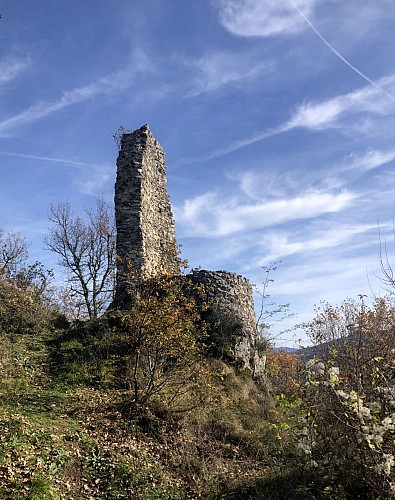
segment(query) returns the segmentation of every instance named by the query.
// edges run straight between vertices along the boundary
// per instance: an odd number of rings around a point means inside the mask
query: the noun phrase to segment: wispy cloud
[[[369,113],[381,115],[391,114],[394,112],[395,106],[388,104],[388,100],[382,94],[380,90],[369,85],[349,93],[340,95],[320,102],[310,102],[299,106],[290,120],[279,128],[285,131],[298,127],[314,130],[320,130],[332,127],[339,126],[339,121],[344,115],[349,114],[356,115],[362,113]],[[395,81],[395,73],[383,78],[378,81],[380,87],[393,89]]]
[[[293,198],[285,198],[249,204],[242,203],[236,198],[222,199],[215,193],[210,192],[185,201],[182,209],[176,209],[177,220],[181,222],[190,234],[203,235],[214,237],[221,237],[234,233],[259,229],[295,220],[314,218],[326,213],[338,212],[350,205],[356,196],[345,190],[334,194],[316,191],[307,193]]]
[[[87,179],[77,178],[74,183],[78,190],[82,193],[92,196],[96,196],[101,193],[103,189],[113,176],[109,170],[106,171],[98,168],[94,175],[90,175]]]
[[[230,180],[237,182],[239,190],[252,200],[261,200],[264,193],[265,199],[279,199],[283,197],[289,197],[306,189],[305,180],[300,183],[300,175],[292,175],[288,172],[284,172],[284,169],[280,167],[281,160],[277,160],[274,164],[270,162],[259,163],[256,169],[251,168],[243,169],[234,169],[226,175]]]
[[[83,167],[103,167],[107,169],[108,165],[101,165],[72,160],[63,158],[57,158],[53,157],[41,156],[26,154],[11,152],[0,151],[0,155],[8,156],[17,157],[35,160],[42,160],[40,161],[59,163],[78,167],[82,166]]]
[[[351,240],[355,240],[356,237],[370,231],[377,231],[377,225],[366,225],[366,224],[347,226],[337,224],[334,226],[316,231],[311,235],[312,228],[303,235],[306,237],[300,237],[293,238],[289,232],[271,232],[263,236],[260,243],[263,249],[264,258],[260,259],[256,265],[261,266],[265,265],[269,262],[277,261],[291,255],[298,253],[303,253],[306,259],[311,252],[324,251],[345,244]]]
[[[215,51],[206,54],[198,60],[192,61],[187,61],[186,64],[195,68],[199,72],[193,83],[193,90],[187,95],[190,97],[217,90],[226,85],[244,83],[253,80],[264,72],[269,73],[272,71],[273,63],[269,62],[261,62],[257,56],[251,52],[245,53],[238,53],[227,51]]]
[[[283,34],[296,33],[306,29],[305,23],[291,3],[286,1],[270,0],[216,0],[216,4],[218,8],[220,22],[228,31],[235,35],[246,37],[263,36],[269,36]],[[305,15],[310,15],[319,0],[295,0],[295,3]]]
[[[25,125],[36,121],[70,106],[79,103],[92,99],[102,95],[112,95],[121,93],[132,85],[137,74],[142,72],[151,71],[151,67],[145,55],[140,51],[136,51],[132,59],[123,69],[112,73],[88,84],[71,90],[65,91],[58,100],[53,102],[43,101],[33,105],[21,112],[0,122],[0,136],[6,136],[14,129],[19,126]]]
[[[294,129],[301,128],[313,131],[320,131],[328,129],[341,128],[349,125],[347,119],[353,118],[352,126],[355,127],[355,119],[362,115],[360,131],[364,133],[366,114],[377,115],[391,115],[394,111],[395,105],[388,104],[387,98],[378,89],[368,85],[352,92],[321,101],[313,101],[304,103],[298,106],[289,120],[276,127],[256,132],[249,136],[235,141],[198,158],[190,158],[182,162],[182,164],[195,161],[203,161],[216,158],[230,153],[258,142],[280,134],[288,132]],[[380,87],[387,88],[391,91],[395,86],[395,74],[381,78],[378,82]]]
[[[395,160],[395,150],[386,151],[374,150],[370,150],[364,154],[360,156],[353,154],[349,155],[346,159],[346,165],[340,170],[356,170],[362,173],[378,168],[391,162]]]
[[[247,147],[252,144],[285,132],[282,126],[278,128],[255,132],[251,136],[236,140],[232,142],[201,156],[196,157],[192,157],[182,158],[174,167],[178,168],[184,165],[196,162],[200,162],[217,158],[233,152],[242,148]]]
[[[90,163],[62,158],[33,155],[11,152],[0,151],[0,155],[28,159],[36,161],[53,163],[71,166],[78,170],[79,174],[74,183],[79,191],[85,194],[96,196],[108,182],[112,178],[112,174],[114,169],[113,165]],[[89,170],[87,171],[87,166]]]
[[[323,43],[328,47],[330,51],[348,67],[355,73],[385,95],[391,100],[395,103],[395,97],[379,85],[354,65],[337,50],[323,35],[317,28],[305,13],[299,7],[296,2],[292,0],[288,0],[289,2],[300,15],[302,18]]]
[[[30,58],[24,58],[10,57],[0,62],[0,85],[6,84],[13,80],[22,73],[30,66],[31,62]]]
[[[302,31],[301,21],[312,30],[328,49],[351,70],[388,98],[395,103],[395,96],[373,80],[353,64],[334,47],[311,20],[310,15],[312,15],[314,6],[318,4],[320,0],[288,0],[287,3],[274,0],[218,0],[220,11],[220,19],[223,25],[234,34],[250,37],[255,36],[267,37],[266,36],[292,33]]]

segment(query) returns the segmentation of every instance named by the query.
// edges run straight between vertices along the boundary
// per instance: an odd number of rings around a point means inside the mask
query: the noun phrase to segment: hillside
[[[258,385],[246,374],[236,375],[235,369],[219,360],[205,361],[200,367],[207,375],[198,382],[204,395],[190,411],[174,411],[157,400],[143,407],[134,407],[130,391],[113,387],[106,382],[98,383],[98,368],[74,361],[67,367],[55,364],[54,358],[59,360],[59,352],[54,353],[55,346],[64,354],[78,347],[77,340],[60,341],[64,332],[50,328],[33,334],[2,333],[0,338],[1,380],[1,413],[0,498],[54,499],[59,498],[139,498],[143,499],[220,498],[243,498],[241,491],[263,478],[276,462],[267,444],[271,430],[267,418],[271,405],[265,387]],[[210,373],[210,387],[206,377]]]
[[[320,341],[330,325],[343,334],[342,343],[326,353],[327,357],[300,363],[300,357],[288,352],[268,351],[265,377],[256,378],[233,357],[230,340],[236,333],[227,317],[219,317],[217,323],[205,324],[188,297],[181,297],[176,293],[179,280],[161,278],[147,296],[141,293],[123,311],[111,309],[99,318],[69,322],[38,288],[3,276],[0,280],[0,472],[0,498],[40,500],[82,499],[252,499],[282,499],[384,500],[395,496],[393,442],[395,431],[395,390],[393,381],[395,309],[390,299],[378,299],[371,308],[349,300],[338,311],[331,307],[319,314],[310,327]],[[352,312],[355,327],[351,330],[348,321]]]

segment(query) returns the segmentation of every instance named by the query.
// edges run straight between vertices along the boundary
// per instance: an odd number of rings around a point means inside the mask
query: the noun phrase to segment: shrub
[[[12,279],[2,278],[0,281],[0,330],[6,333],[34,333],[43,327],[47,323],[51,316],[50,311],[43,306],[34,289],[21,287]]]
[[[307,469],[314,469],[317,475],[326,485],[326,491],[336,494],[335,498],[395,498],[394,442],[395,426],[395,340],[393,336],[395,321],[395,311],[390,299],[377,299],[370,308],[364,304],[363,300],[359,303],[349,300],[336,308],[325,304],[310,325],[310,334],[314,340],[324,342],[317,350],[320,356],[307,362],[298,405],[288,406],[291,410],[296,452]],[[286,396],[279,402],[286,408]]]
[[[211,356],[231,363],[235,362],[235,345],[242,339],[243,331],[241,321],[232,311],[227,310],[215,305],[214,305],[202,311],[202,317],[207,326],[207,353]]]
[[[128,289],[129,307],[121,315],[122,328],[117,331],[114,340],[118,346],[123,346],[122,358],[125,366],[125,378],[135,402],[143,404],[157,394],[167,394],[167,400],[172,401],[185,391],[185,386],[192,382],[196,374],[193,368],[202,351],[202,340],[206,334],[200,323],[200,317],[193,294],[184,288],[192,286],[182,277],[163,274],[147,280],[131,273],[129,277]]]
[[[296,355],[283,351],[276,351],[272,350],[266,353],[266,371],[268,379],[272,381],[273,389],[274,393],[283,393],[289,396],[299,392],[299,385],[298,381],[299,377],[299,363],[298,358]]]

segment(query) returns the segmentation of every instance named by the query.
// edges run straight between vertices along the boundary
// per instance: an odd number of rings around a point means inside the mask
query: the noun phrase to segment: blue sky
[[[53,268],[55,258],[43,249],[50,205],[68,200],[77,211],[93,205],[99,192],[112,204],[117,150],[112,134],[122,125],[132,131],[147,122],[166,152],[169,190],[174,211],[178,239],[191,266],[239,272],[258,284],[265,277],[261,267],[280,260],[271,289],[273,301],[288,302],[298,318],[282,323],[284,328],[312,317],[315,305],[324,298],[334,304],[359,294],[383,293],[375,274],[379,274],[379,224],[382,238],[392,241],[395,191],[395,36],[395,11],[393,1],[368,2],[361,0],[163,0],[136,1],[0,0],[0,200],[0,225],[7,231],[20,230],[30,242],[30,256]]]

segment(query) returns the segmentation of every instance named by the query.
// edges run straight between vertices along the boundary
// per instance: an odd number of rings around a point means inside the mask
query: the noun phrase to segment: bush
[[[395,309],[390,299],[377,299],[370,308],[362,302],[346,301],[338,308],[324,304],[310,326],[310,334],[313,339],[323,342],[316,351],[320,356],[307,361],[298,398],[292,402],[284,395],[278,398],[280,406],[288,412],[287,428],[293,432],[295,455],[308,471],[315,471],[318,480],[324,484],[323,490],[337,498],[366,498],[385,499],[395,497],[394,440],[395,428],[395,339],[393,335],[395,323]]]
[[[215,358],[224,360],[231,363],[235,363],[235,346],[240,340],[243,334],[242,325],[240,319],[231,311],[226,310],[214,305],[202,311],[202,318],[207,325],[207,330],[208,336],[206,341],[207,345],[207,354]]]
[[[0,281],[0,330],[6,333],[16,333],[20,334],[27,333],[35,333],[44,327],[48,322],[51,316],[50,311],[43,306],[40,300],[37,296],[33,288],[26,288],[18,286],[16,281],[12,279],[2,278]]]
[[[202,352],[205,331],[200,322],[200,315],[193,294],[184,288],[193,286],[180,277],[164,274],[145,280],[138,276],[131,274],[129,278],[128,291],[129,307],[121,313],[122,328],[117,330],[114,340],[116,344],[123,347],[122,359],[125,367],[124,377],[136,403],[143,404],[157,394],[166,395],[168,402],[173,402],[181,394],[185,392],[186,388],[196,377],[194,367]]]

